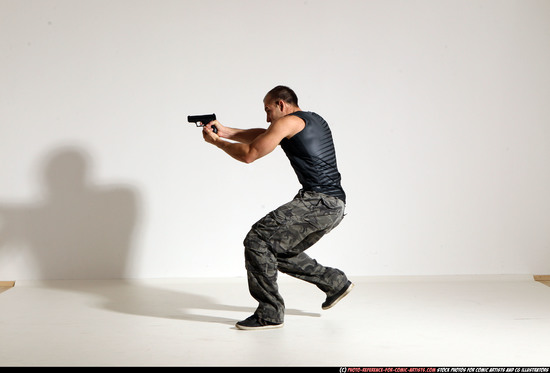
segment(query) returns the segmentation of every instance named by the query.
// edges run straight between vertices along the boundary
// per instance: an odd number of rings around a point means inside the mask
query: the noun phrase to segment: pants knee
[[[252,229],[247,235],[243,242],[244,246],[245,266],[248,271],[263,275],[270,277],[276,276],[277,270],[277,261],[274,255],[270,251],[266,242],[261,239]]]

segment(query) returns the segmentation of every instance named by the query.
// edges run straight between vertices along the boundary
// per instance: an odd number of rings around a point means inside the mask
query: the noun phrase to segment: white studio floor
[[[257,305],[249,295],[245,278],[118,281],[55,281],[43,282],[17,281],[15,287],[0,294],[0,366],[363,366],[499,366],[550,366],[550,288],[528,276],[403,278],[350,278],[356,285],[351,293],[331,310],[320,310],[325,295],[312,285],[281,275],[280,289],[287,306],[285,325],[281,330],[243,331],[235,329],[234,323],[249,316]]]

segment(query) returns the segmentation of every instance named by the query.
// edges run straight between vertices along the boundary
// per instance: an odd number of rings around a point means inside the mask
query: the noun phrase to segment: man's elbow
[[[257,158],[255,156],[251,155],[246,155],[241,159],[245,164],[249,164],[254,162]]]
[[[260,158],[264,155],[259,150],[254,147],[251,146],[242,156],[242,162],[249,164],[255,161]]]

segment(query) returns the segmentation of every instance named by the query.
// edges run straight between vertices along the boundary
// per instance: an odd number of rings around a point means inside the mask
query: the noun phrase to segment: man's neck
[[[298,106],[289,106],[287,111],[286,109],[284,114],[287,115],[297,112],[302,111]]]

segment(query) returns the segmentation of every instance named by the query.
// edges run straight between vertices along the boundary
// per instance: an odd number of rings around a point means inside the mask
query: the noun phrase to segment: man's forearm
[[[226,132],[222,136],[233,141],[240,142],[240,143],[249,144],[254,141],[255,138],[263,133],[267,130],[262,128],[244,129],[239,129],[226,127]]]
[[[234,143],[226,141],[220,138],[213,144],[232,157],[237,160],[245,163],[249,163],[254,160],[250,158],[250,153],[251,148],[249,144],[241,143]]]

